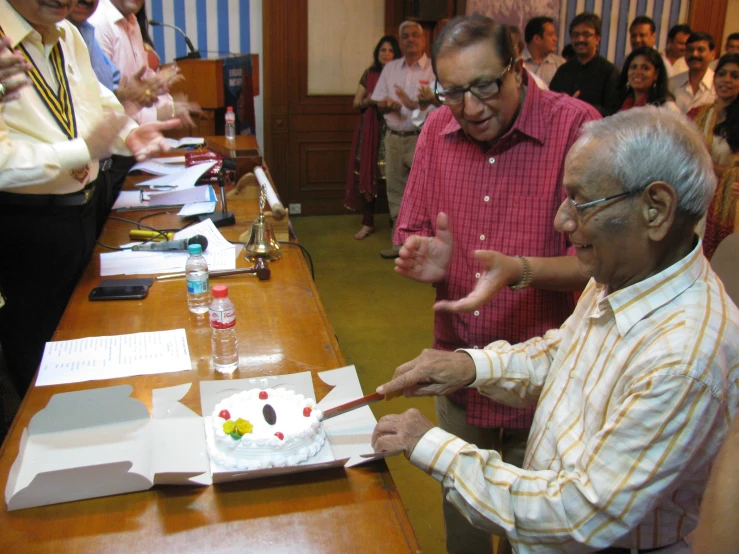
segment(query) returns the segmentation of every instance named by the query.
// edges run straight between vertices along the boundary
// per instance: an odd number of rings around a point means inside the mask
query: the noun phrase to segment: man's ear
[[[675,223],[678,201],[677,194],[674,188],[665,182],[658,181],[650,184],[645,190],[642,197],[641,216],[645,224],[649,238],[655,242],[663,240]]]

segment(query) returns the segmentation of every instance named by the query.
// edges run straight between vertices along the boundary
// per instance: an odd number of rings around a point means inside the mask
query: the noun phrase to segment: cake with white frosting
[[[209,454],[212,461],[222,468],[230,470],[248,470],[297,465],[316,455],[326,439],[321,423],[322,413],[315,405],[315,401],[291,390],[278,389],[256,389],[240,392],[218,403],[206,425],[206,434]]]

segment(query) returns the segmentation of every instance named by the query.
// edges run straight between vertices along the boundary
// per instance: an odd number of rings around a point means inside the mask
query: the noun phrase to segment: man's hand
[[[411,99],[405,91],[404,89],[397,85],[395,87],[395,91],[400,101],[404,106],[410,110],[415,109],[419,107],[419,102]]]
[[[475,364],[470,356],[463,352],[452,352],[430,349],[426,349],[416,358],[400,366],[396,370],[392,380],[378,387],[377,392],[384,395],[401,392],[407,397],[420,396],[442,396],[447,395],[471,384],[475,380],[476,374]]]
[[[377,103],[377,107],[380,112],[384,114],[394,112],[399,112],[402,107],[401,103],[388,97],[378,102]]]
[[[395,261],[395,272],[403,276],[422,282],[431,283],[443,280],[446,276],[453,251],[453,237],[449,230],[448,217],[445,213],[441,212],[437,215],[437,229],[435,237],[426,237],[414,235],[407,238]]]
[[[416,409],[412,408],[404,413],[387,415],[380,419],[374,430],[372,437],[372,446],[375,452],[383,452],[404,451],[406,458],[410,456],[419,441],[434,425]]]
[[[160,132],[177,128],[180,124],[180,119],[171,119],[164,121],[160,121],[144,124],[136,128],[130,132],[126,139],[126,144],[133,154],[138,162],[144,161],[165,152],[169,151],[170,147]]]
[[[2,37],[0,40],[0,82],[4,87],[4,94],[0,96],[0,102],[8,102],[19,98],[19,90],[30,83],[30,79],[26,76],[26,72],[30,70],[31,67],[20,52],[16,52],[12,51],[11,44],[7,37]]]
[[[523,267],[521,260],[493,251],[486,251],[480,250],[474,252],[474,258],[483,265],[486,269],[478,281],[473,291],[467,296],[456,301],[448,300],[441,300],[434,305],[434,311],[447,311],[457,313],[468,313],[478,308],[491,300],[500,290],[509,285],[518,282],[521,278]]]
[[[435,95],[431,89],[428,85],[420,85],[418,91],[418,101],[420,108],[424,109],[428,106],[433,104],[438,106],[438,102]]]
[[[147,66],[142,66],[132,77],[123,76],[115,93],[119,101],[123,104],[132,103],[137,107],[136,112],[143,107],[149,107],[156,103],[158,98],[158,90],[155,81],[150,78],[144,78],[143,75],[147,70]]]
[[[182,125],[186,125],[191,127],[195,126],[190,114],[201,114],[201,108],[197,103],[189,102],[184,94],[178,94],[173,96],[173,104],[162,104],[158,110],[158,117],[161,119],[176,118],[180,120]]]

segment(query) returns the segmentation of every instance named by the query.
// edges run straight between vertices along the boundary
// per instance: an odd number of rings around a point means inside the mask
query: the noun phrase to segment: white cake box
[[[134,388],[126,385],[62,393],[53,396],[46,407],[34,415],[22,436],[18,455],[11,468],[5,492],[5,499],[9,511],[70,501],[145,490],[159,484],[207,486],[215,483],[342,466],[349,467],[367,461],[360,455],[373,453],[370,443],[376,420],[367,406],[328,420],[323,424],[328,441],[316,457],[297,466],[250,471],[225,471],[211,464],[207,454],[204,419],[179,402],[191,388],[191,383],[174,387],[152,390],[152,415],[145,405],[130,396]],[[200,382],[202,414],[208,418],[217,402],[241,390],[284,387],[315,399],[310,372],[277,376]],[[355,368],[349,366],[319,373],[321,379],[334,387],[317,406],[324,410],[363,396]]]

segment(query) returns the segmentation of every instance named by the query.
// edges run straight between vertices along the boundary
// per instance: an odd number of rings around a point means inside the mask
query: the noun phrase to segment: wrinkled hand
[[[164,94],[170,91],[171,87],[176,83],[184,80],[184,76],[180,72],[179,67],[175,64],[168,64],[170,65],[163,66],[157,71],[155,75],[158,84],[161,88],[158,94]]]
[[[83,139],[87,146],[91,159],[95,160],[99,160],[105,157],[111,152],[112,146],[121,131],[128,121],[128,117],[124,115],[119,115],[111,110],[105,110],[102,118],[90,131]]]
[[[377,103],[378,110],[382,113],[399,112],[402,107],[401,103],[392,99],[388,97],[378,102]]]
[[[422,282],[429,283],[438,282],[445,279],[453,251],[453,238],[448,225],[448,216],[441,211],[437,216],[436,237],[426,237],[414,235],[407,238],[395,261],[395,272],[403,276]]]
[[[172,104],[166,103],[161,104],[158,109],[158,117],[162,120],[172,118],[176,118],[180,120],[182,125],[191,127],[195,125],[190,114],[201,114],[201,108],[197,103],[189,102],[184,94],[175,94],[173,98]]]
[[[391,414],[380,419],[373,432],[372,439],[372,446],[375,452],[394,452],[403,451],[406,457],[410,456],[419,441],[434,425],[417,410],[413,408],[402,414]]]
[[[416,101],[411,99],[405,91],[404,89],[397,85],[395,87],[395,92],[403,106],[411,110],[415,109],[419,107],[419,103]]]
[[[500,290],[521,279],[523,268],[521,260],[494,251],[486,251],[480,250],[474,252],[474,257],[486,270],[479,279],[473,291],[467,296],[456,301],[446,300],[441,300],[434,305],[434,311],[447,311],[457,313],[468,313],[478,308],[491,300]]]
[[[144,161],[170,150],[170,146],[165,140],[161,132],[167,130],[171,130],[177,128],[180,124],[180,119],[169,119],[171,120],[153,122],[141,125],[130,132],[126,139],[126,144],[133,154],[138,162]]]
[[[402,391],[403,395],[408,397],[423,396],[442,396],[447,395],[469,385],[475,380],[476,370],[473,360],[469,355],[463,352],[452,352],[430,349],[425,349],[418,357],[400,366],[396,370],[392,380],[380,386],[376,389],[378,393],[386,395]]]
[[[0,98],[0,102],[8,102],[19,98],[19,90],[30,83],[30,79],[26,76],[26,72],[30,70],[30,65],[25,60],[21,53],[12,51],[11,44],[7,37],[2,37],[0,40],[0,82],[5,86],[5,94]]]

